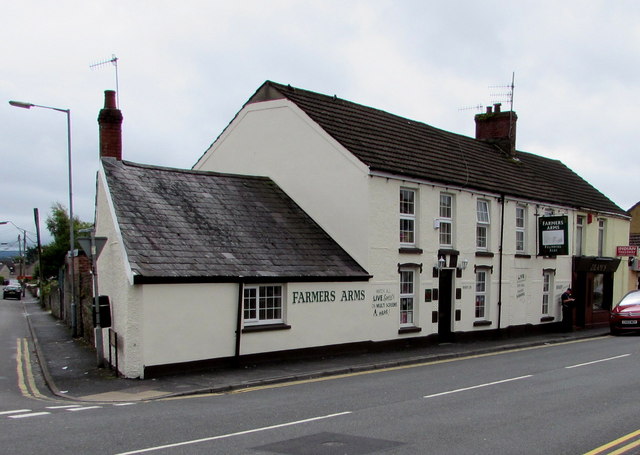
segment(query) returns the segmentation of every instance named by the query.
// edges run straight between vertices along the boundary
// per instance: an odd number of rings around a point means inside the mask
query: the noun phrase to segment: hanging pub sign
[[[568,216],[545,216],[539,218],[538,222],[539,242],[539,254],[543,256],[569,255],[568,240]]]

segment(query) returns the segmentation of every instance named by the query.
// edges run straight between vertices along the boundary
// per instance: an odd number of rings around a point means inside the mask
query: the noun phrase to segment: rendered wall
[[[139,302],[139,289],[133,286],[131,271],[128,267],[122,242],[117,226],[112,206],[106,191],[106,185],[102,171],[98,175],[95,218],[96,236],[108,239],[97,261],[99,295],[109,295],[112,312],[112,329],[118,335],[118,365],[120,373],[124,376],[131,378],[142,377],[143,366],[142,351],[143,340],[141,326],[142,317],[141,306]],[[108,361],[109,343],[109,329],[103,329],[103,335],[105,357]]]
[[[150,366],[229,357],[235,354],[235,340],[238,293],[238,284],[226,284],[157,284],[141,285],[142,290],[143,324],[144,351],[143,358],[144,366]]]
[[[314,123],[299,108],[284,99],[247,105],[193,168],[197,170],[203,170],[265,176],[270,177],[297,203],[339,244],[366,269],[368,228],[368,207],[365,203],[367,196],[368,169]]]
[[[422,266],[416,295],[418,301],[416,323],[422,330],[420,336],[437,333],[438,325],[432,321],[432,313],[438,310],[438,301],[427,301],[425,291],[438,289],[439,279],[433,276],[433,267],[437,264],[439,245],[439,230],[434,223],[439,217],[439,198],[441,193],[451,194],[453,198],[453,248],[459,252],[459,262],[466,258],[468,264],[461,277],[455,277],[453,288],[461,291],[461,299],[454,299],[453,311],[460,310],[461,319],[453,322],[452,331],[488,330],[498,328],[498,318],[501,327],[526,324],[540,324],[543,316],[553,316],[557,322],[560,316],[559,296],[571,282],[571,256],[559,256],[555,258],[536,257],[537,214],[543,213],[546,206],[524,201],[506,200],[505,207],[502,282],[502,311],[498,308],[499,293],[499,270],[500,227],[502,206],[497,196],[390,178],[375,177],[370,180],[370,230],[369,272],[374,275],[371,285],[399,290],[398,264],[417,264]],[[417,190],[417,246],[422,252],[418,254],[400,253],[398,196],[401,188]],[[494,257],[476,256],[476,206],[478,198],[489,202],[490,218],[488,250]],[[475,266],[491,268],[488,284],[486,313],[483,319],[475,319]],[[526,251],[516,257],[515,243],[515,208],[519,202],[526,208]],[[543,269],[555,269],[552,303],[548,314],[542,315]],[[399,314],[397,308],[382,333],[389,337],[398,337]],[[569,214],[569,209],[554,207],[555,214]],[[491,321],[490,325],[474,325],[478,320]]]
[[[353,283],[289,283],[284,286],[285,304],[285,322],[291,328],[283,330],[242,333],[241,355],[305,348],[373,340],[376,336],[376,327],[371,308],[371,288],[368,282],[355,282]]]

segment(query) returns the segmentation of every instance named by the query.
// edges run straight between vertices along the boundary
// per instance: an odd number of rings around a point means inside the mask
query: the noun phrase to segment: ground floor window
[[[550,304],[552,297],[553,282],[552,281],[553,273],[550,271],[543,272],[542,307],[542,315],[549,315]]]
[[[244,287],[244,321],[246,325],[257,324],[262,324],[279,323],[283,322],[282,299],[282,285],[249,285]]]
[[[611,308],[610,304],[607,306],[605,302],[604,281],[604,274],[595,274],[593,279],[593,283],[592,306],[593,310],[606,310]]]
[[[414,326],[414,314],[415,292],[415,270],[400,270],[400,326]]]
[[[475,319],[486,319],[487,286],[487,271],[479,269],[476,272],[475,300]]]

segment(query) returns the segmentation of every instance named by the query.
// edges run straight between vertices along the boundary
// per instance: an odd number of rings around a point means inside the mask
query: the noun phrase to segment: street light
[[[74,238],[74,230],[72,178],[71,132],[71,118],[70,109],[65,109],[17,101],[9,101],[9,104],[15,107],[27,109],[34,107],[52,110],[65,113],[67,117],[68,174],[69,210],[70,249],[69,253],[70,257],[71,293],[72,333],[74,337],[77,336],[77,320],[76,307],[75,284],[75,272],[73,252],[75,243]]]

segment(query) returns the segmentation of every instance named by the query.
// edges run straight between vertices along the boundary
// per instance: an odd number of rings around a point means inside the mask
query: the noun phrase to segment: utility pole
[[[42,287],[44,283],[43,274],[42,253],[40,232],[39,219],[39,213],[38,208],[34,208],[34,215],[36,230],[37,244],[37,248],[39,271],[39,287],[41,293]]]
[[[19,274],[17,275],[22,276],[23,274],[23,260],[22,245],[21,236],[22,235],[18,234],[18,241],[19,255],[21,262],[19,272]]]

